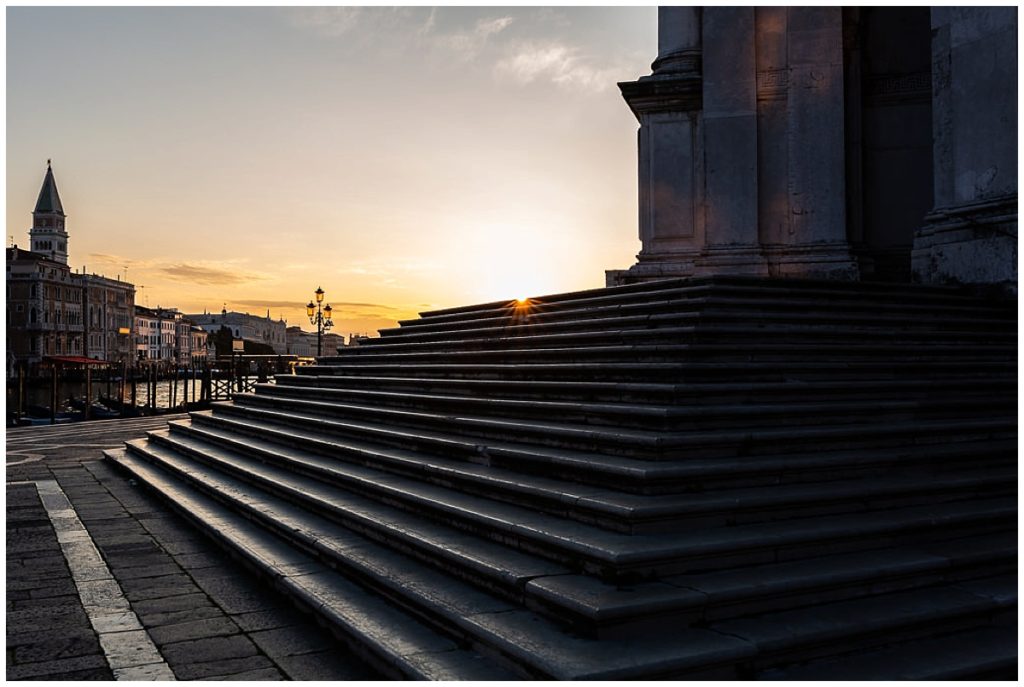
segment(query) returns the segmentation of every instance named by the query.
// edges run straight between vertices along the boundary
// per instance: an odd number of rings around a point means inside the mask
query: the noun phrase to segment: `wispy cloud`
[[[476,58],[484,48],[490,38],[502,32],[513,22],[513,18],[508,16],[479,19],[474,26],[467,30],[440,34],[433,36],[433,44],[437,47],[448,50],[458,59],[466,61]]]
[[[178,264],[159,268],[158,272],[173,280],[208,285],[228,285],[241,284],[262,279],[260,275],[244,272],[237,269],[227,269],[187,263]]]
[[[241,300],[230,300],[229,302],[236,305],[258,307],[281,308],[290,308],[305,307],[305,302],[301,302],[297,300],[246,299]],[[399,310],[399,308],[381,304],[356,302],[335,302],[331,301],[332,308],[366,309],[381,310]]]
[[[603,64],[595,58],[585,54],[580,48],[560,42],[536,43],[518,43],[510,53],[495,65],[495,73],[500,77],[508,78],[521,84],[528,84],[537,81],[549,81],[559,86],[572,90],[595,92],[607,90],[623,72],[618,66]]]
[[[505,30],[514,20],[509,16],[498,16],[479,19],[471,27],[448,29],[442,27],[445,22],[439,20],[439,8],[395,7],[307,7],[288,9],[289,22],[297,28],[314,32],[324,37],[344,37],[348,42],[354,39],[379,41],[382,35],[392,44],[421,52],[425,50],[441,51],[449,58],[466,61],[476,58],[491,38]]]

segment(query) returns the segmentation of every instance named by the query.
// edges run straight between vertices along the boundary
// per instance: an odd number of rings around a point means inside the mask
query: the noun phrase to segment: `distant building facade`
[[[658,54],[650,75],[618,85],[639,123],[639,237],[643,246],[632,268],[607,272],[608,285],[660,278],[710,274],[744,274],[773,277],[797,276],[994,285],[1017,289],[1017,13],[1014,7],[775,7],[675,6],[658,8]]]
[[[80,279],[73,275],[67,265],[49,257],[13,246],[6,249],[7,285],[7,315],[6,340],[9,362],[32,372],[45,356],[64,355],[84,355],[83,289]]]
[[[305,331],[298,326],[292,326],[287,328],[288,353],[302,357],[315,357],[317,353],[317,333]],[[322,338],[323,355],[333,355],[337,353],[338,349],[346,345],[344,336],[326,331]]]
[[[135,288],[129,283],[94,274],[82,274],[81,278],[85,302],[85,323],[84,354],[88,357],[118,363],[129,362],[134,359],[133,329]]]
[[[225,309],[218,313],[186,314],[186,318],[204,330],[210,335],[214,335],[223,327],[227,327],[232,333],[233,338],[269,345],[276,354],[286,354],[288,350],[287,324],[283,319],[273,320],[268,313],[265,318],[247,313],[230,312]]]

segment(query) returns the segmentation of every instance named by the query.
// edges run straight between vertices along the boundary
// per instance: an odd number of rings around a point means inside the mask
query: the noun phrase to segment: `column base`
[[[855,281],[861,279],[857,261],[847,243],[786,246],[716,246],[700,250],[651,256],[640,253],[638,262],[627,270],[606,270],[606,286],[612,286],[658,279],[713,275],[737,275],[785,278],[789,277],[837,279]]]
[[[1017,292],[1017,195],[1013,194],[985,201],[937,209],[925,217],[925,225],[915,233],[911,262],[914,281],[929,284],[979,284],[994,285],[1013,293]]]

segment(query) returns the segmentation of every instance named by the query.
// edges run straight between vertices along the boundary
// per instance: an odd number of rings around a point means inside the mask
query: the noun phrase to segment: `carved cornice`
[[[877,105],[894,104],[901,104],[911,102],[926,102],[931,99],[932,87],[932,78],[930,70],[908,74],[891,74],[875,75],[865,80],[864,87],[864,97],[871,104]]]
[[[624,98],[639,121],[643,115],[666,112],[692,112],[702,109],[702,80],[699,74],[691,72],[669,75],[654,75],[641,78],[633,82],[620,82],[618,85]]]

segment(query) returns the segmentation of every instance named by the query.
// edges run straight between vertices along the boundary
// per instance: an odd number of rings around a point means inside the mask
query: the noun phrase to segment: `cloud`
[[[593,58],[584,54],[579,48],[559,42],[542,43],[521,43],[515,46],[512,51],[495,65],[495,73],[500,77],[509,78],[521,84],[527,84],[544,79],[567,89],[597,92],[607,90],[622,73],[622,69],[615,66],[602,66]]]
[[[294,300],[274,300],[246,299],[244,300],[229,300],[230,304],[237,305],[264,308],[304,308],[307,303]],[[331,301],[332,308],[337,309],[341,308],[356,309],[365,308],[377,310],[386,310],[397,311],[401,309],[386,305],[372,303],[350,302],[335,302]]]
[[[502,32],[513,22],[513,18],[508,16],[480,19],[470,30],[441,34],[434,37],[434,45],[454,53],[455,58],[467,61],[476,57],[483,49],[490,38]]]
[[[262,279],[260,275],[243,272],[237,269],[227,269],[184,263],[158,268],[158,272],[173,280],[208,285],[226,285],[241,284]]]
[[[341,36],[354,29],[361,20],[365,19],[366,8],[358,7],[306,7],[304,8],[293,8],[287,13],[291,22],[295,27],[309,29],[326,36]]]
[[[490,38],[504,31],[514,20],[510,15],[478,19],[472,27],[450,30],[441,29],[458,13],[445,14],[449,21],[438,20],[442,11],[437,8],[407,7],[307,7],[302,8],[289,8],[287,15],[292,26],[330,38],[343,37],[350,43],[365,43],[369,41],[379,41],[382,35],[389,43],[404,49],[421,53],[427,49],[442,51],[452,58],[463,61],[471,60],[481,52]]]

